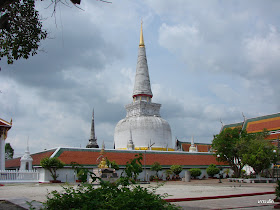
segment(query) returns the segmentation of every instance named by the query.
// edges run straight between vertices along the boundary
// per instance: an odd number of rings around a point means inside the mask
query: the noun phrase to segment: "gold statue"
[[[98,168],[102,168],[100,169],[104,168],[108,168],[107,164],[106,166],[106,161],[104,157],[103,157],[99,165],[98,164]]]

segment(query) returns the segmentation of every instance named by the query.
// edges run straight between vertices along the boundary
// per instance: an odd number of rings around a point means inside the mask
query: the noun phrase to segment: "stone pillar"
[[[5,141],[3,133],[3,129],[0,128],[0,134],[1,132],[0,137],[0,170],[5,170]]]
[[[190,182],[191,174],[190,176],[190,171],[186,170],[188,171],[185,171],[185,182]]]

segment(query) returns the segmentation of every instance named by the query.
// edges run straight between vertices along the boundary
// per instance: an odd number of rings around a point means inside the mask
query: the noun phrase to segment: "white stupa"
[[[167,121],[160,117],[160,110],[161,104],[152,103],[152,99],[153,95],[151,89],[150,81],[143,35],[142,24],[141,22],[140,42],[138,52],[138,56],[135,80],[134,88],[132,98],[133,96],[133,102],[125,106],[127,112],[126,117],[118,122],[115,128],[114,139],[115,149],[132,149],[127,146],[133,144],[135,150],[145,150],[149,148],[153,150],[173,150],[172,145],[171,128]]]

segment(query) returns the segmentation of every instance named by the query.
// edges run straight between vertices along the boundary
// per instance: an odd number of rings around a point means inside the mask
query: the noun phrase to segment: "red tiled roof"
[[[276,114],[267,115],[253,118],[247,119],[246,119],[244,123],[241,123],[231,124],[223,126],[222,130],[229,128],[237,127],[241,125],[243,125],[242,129],[245,130],[246,128],[247,133],[257,133],[261,132],[265,129],[272,132],[272,131],[276,132],[280,130],[280,113],[276,113]],[[278,138],[280,134],[278,133],[279,134],[271,133],[266,139],[270,140],[274,140]]]
[[[40,160],[45,157],[50,157],[53,153],[55,150],[54,148],[53,150],[49,150],[44,152],[33,154],[31,156],[33,159],[33,166],[39,166],[40,164]],[[20,158],[14,158],[16,159],[6,160],[5,163],[5,167],[6,169],[13,168],[18,168],[20,165]]]
[[[12,127],[11,123],[8,122],[0,118],[0,126],[8,127]]]
[[[211,164],[220,164],[216,160],[215,156],[212,154],[201,154],[199,153],[193,154],[181,152],[162,152],[146,151],[146,165],[151,165],[155,162],[159,162],[162,165],[173,165],[175,164],[189,166],[207,166]],[[57,157],[66,164],[70,164],[73,160],[74,161],[82,165],[97,165],[96,161],[100,154],[100,150],[92,150],[88,151],[75,149],[76,150],[72,150],[62,151]],[[112,161],[113,159],[117,164],[121,165],[125,165],[127,161],[134,158],[136,154],[139,154],[139,152],[132,151],[134,152],[116,150],[112,150],[108,151],[105,151],[105,157]],[[144,152],[142,152],[143,156],[143,160],[142,162],[144,165]]]
[[[211,144],[207,145],[208,144],[195,144],[195,148],[197,145],[198,152],[209,152],[210,148],[211,148]],[[183,151],[187,151],[188,152],[189,150],[190,145],[191,147],[191,143],[183,143],[182,141],[181,145],[182,143],[182,147]]]
[[[248,133],[262,132],[265,127],[268,131],[274,130],[276,130],[280,129],[280,117],[274,117],[276,118],[265,119],[257,121],[252,122],[248,122],[247,125],[246,129]]]
[[[225,163],[221,163],[217,162],[215,156],[209,153],[205,154],[197,153],[173,152],[166,152],[146,151],[146,165],[149,166],[158,161],[161,165],[166,166],[174,165],[176,164],[184,166],[204,166],[206,167],[211,164],[222,165],[228,165]],[[54,157],[57,157],[68,166],[72,162],[76,162],[82,165],[97,165],[96,161],[100,154],[100,149],[78,149],[60,148]],[[107,150],[105,150],[104,156],[110,160],[115,162],[121,166],[125,165],[129,160],[134,158],[136,154],[142,153],[141,152],[135,151],[108,150]],[[40,160],[44,157],[53,155],[54,150],[48,151],[31,155],[33,159],[33,166],[40,166]],[[14,168],[20,166],[20,158],[15,159],[6,161],[6,168]],[[143,157],[142,164],[144,164],[144,151],[142,151]]]

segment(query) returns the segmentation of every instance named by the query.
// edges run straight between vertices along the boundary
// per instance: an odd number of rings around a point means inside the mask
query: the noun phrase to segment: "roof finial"
[[[144,43],[143,32],[142,26],[143,22],[141,19],[141,27],[140,36],[140,40],[139,47],[145,47]]]

